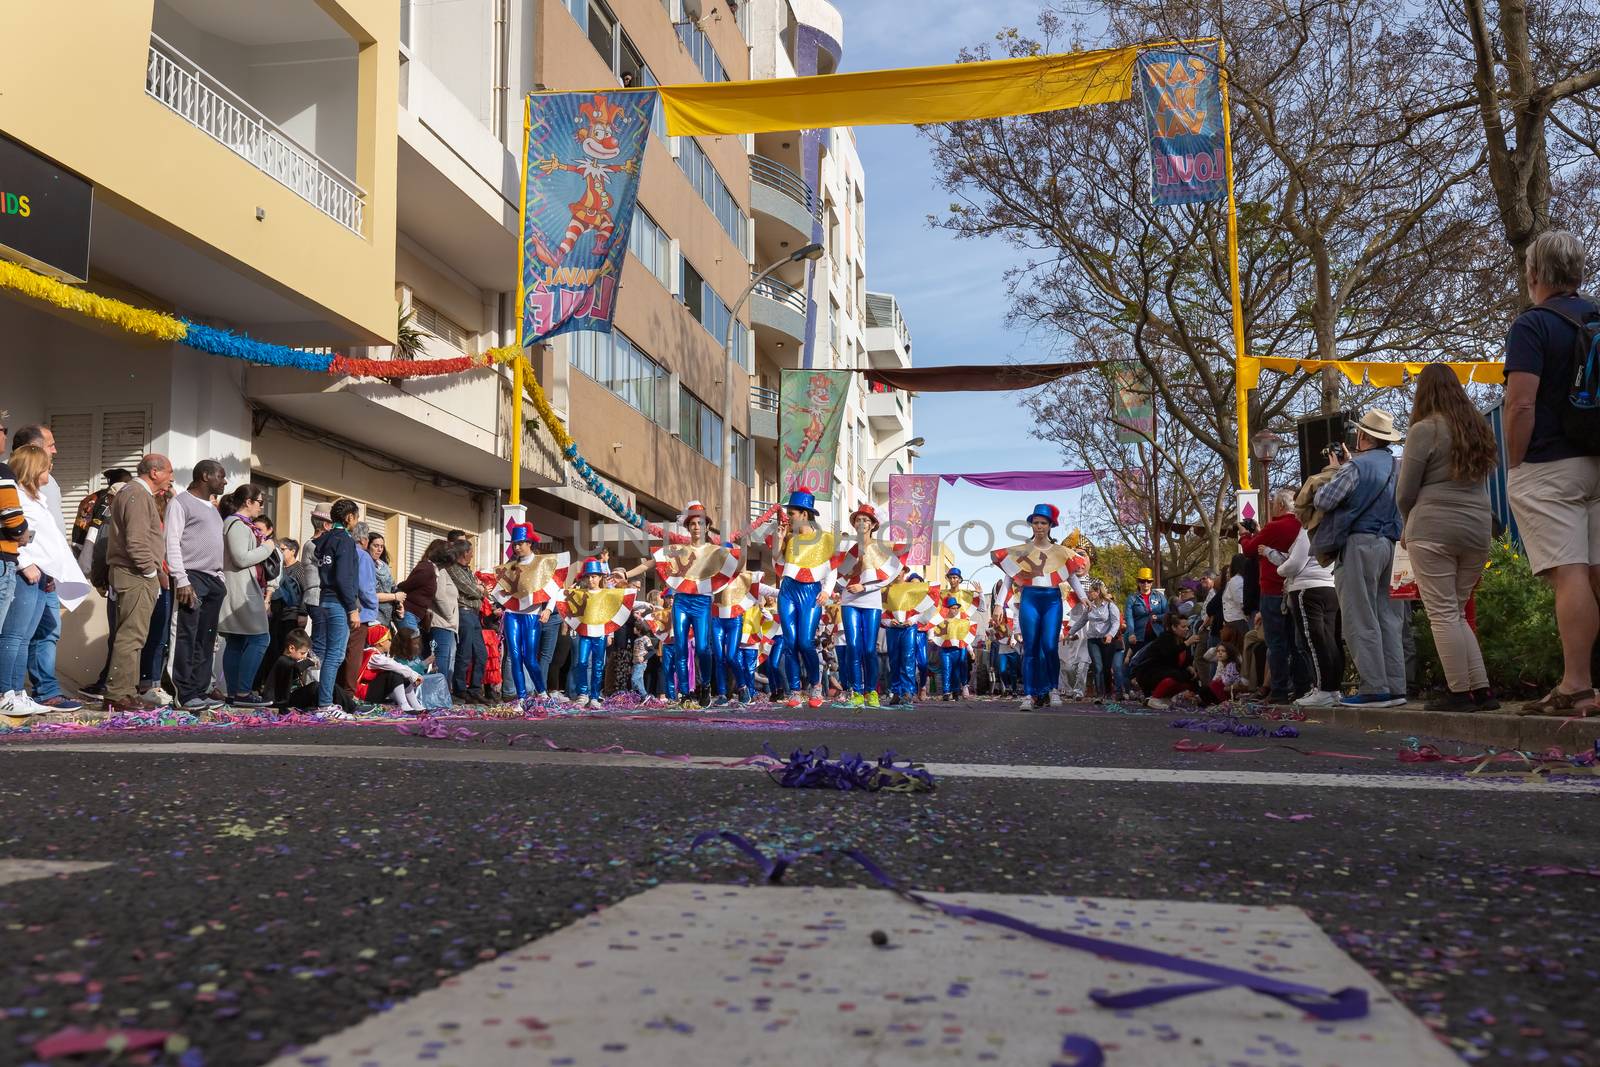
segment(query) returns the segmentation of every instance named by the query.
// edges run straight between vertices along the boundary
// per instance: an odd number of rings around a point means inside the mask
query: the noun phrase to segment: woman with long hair
[[[269,579],[267,564],[279,553],[275,542],[264,537],[254,523],[265,506],[265,494],[260,486],[244,483],[220,500],[218,510],[224,512],[224,597],[218,623],[218,633],[224,639],[223,674],[229,704],[256,708],[270,704],[252,690],[270,641],[267,593]],[[273,570],[272,578],[281,571],[281,558]]]
[[[1464,608],[1481,578],[1492,538],[1492,520],[1485,479],[1497,462],[1497,445],[1487,420],[1472,403],[1456,375],[1444,365],[1427,365],[1418,377],[1410,427],[1397,481],[1396,502],[1405,525],[1401,542],[1408,551],[1450,691],[1427,705],[1428,710],[1468,712],[1497,708],[1475,634],[1465,620]]]

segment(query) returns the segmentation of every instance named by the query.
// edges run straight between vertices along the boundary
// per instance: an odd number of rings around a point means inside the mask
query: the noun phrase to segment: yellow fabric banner
[[[892,70],[857,72],[790,79],[676,85],[658,87],[670,136],[740,134],[848,126],[937,123],[1037,113],[1129,99],[1138,46],[1085,52]]]
[[[1418,362],[1352,361],[1301,359],[1278,357],[1246,357],[1240,361],[1237,387],[1245,391],[1257,387],[1261,370],[1265,369],[1287,374],[1298,372],[1315,373],[1327,367],[1334,367],[1356,386],[1365,383],[1381,388],[1399,387],[1409,378],[1415,378],[1427,364]],[[1504,384],[1504,364],[1499,361],[1443,362],[1463,383]]]

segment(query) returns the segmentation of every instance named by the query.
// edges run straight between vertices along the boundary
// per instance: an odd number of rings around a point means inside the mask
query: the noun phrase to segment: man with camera
[[[1387,446],[1402,439],[1387,411],[1369,410],[1356,425],[1354,452],[1340,446],[1330,449],[1329,464],[1336,470],[1332,478],[1316,490],[1312,503],[1324,514],[1314,533],[1311,548],[1321,560],[1336,559],[1335,579],[1345,640],[1353,654],[1360,678],[1359,691],[1342,698],[1345,705],[1395,707],[1405,704],[1406,678],[1402,632],[1403,618],[1390,597],[1390,577],[1395,545],[1402,533],[1394,492],[1399,463]]]

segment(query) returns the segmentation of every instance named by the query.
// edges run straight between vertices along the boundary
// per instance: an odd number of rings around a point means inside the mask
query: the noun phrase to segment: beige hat
[[[1392,442],[1399,442],[1403,436],[1395,430],[1392,415],[1379,409],[1369,409],[1356,424],[1358,429],[1373,439]]]

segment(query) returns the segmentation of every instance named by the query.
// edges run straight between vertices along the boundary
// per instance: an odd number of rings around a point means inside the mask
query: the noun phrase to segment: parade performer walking
[[[846,700],[850,707],[878,707],[879,666],[877,644],[884,606],[883,591],[904,569],[904,561],[894,548],[876,539],[875,535],[881,524],[871,504],[863,504],[849,517],[858,539],[843,555],[839,570],[846,583],[841,600],[841,617],[849,653],[841,662],[842,686],[847,691]]]
[[[519,700],[552,696],[540,666],[541,625],[551,616],[553,598],[559,601],[568,573],[571,558],[566,554],[534,554],[533,546],[542,541],[530,523],[513,523],[508,526],[510,540],[508,561],[495,569],[495,598],[503,607],[502,634],[509,655],[513,683]]]
[[[967,657],[975,636],[973,623],[966,613],[958,597],[950,596],[945,599],[941,617],[932,630],[932,638],[939,644],[944,701],[958,700],[964,689],[963,673],[965,669]]]
[[[715,655],[715,706],[727,704],[731,693],[733,703],[747,703],[753,694],[753,688],[744,678],[742,649],[744,645],[746,617],[755,611],[766,593],[775,591],[774,587],[762,583],[760,571],[738,573],[715,595],[712,624],[714,637],[713,648]]]
[[[894,706],[912,707],[919,690],[917,644],[923,644],[920,627],[937,611],[936,587],[932,587],[915,572],[903,572],[898,578],[883,590],[884,605],[883,624],[889,660],[889,703]]]
[[[1086,560],[1054,541],[1051,532],[1059,523],[1059,510],[1052,504],[1038,504],[1027,519],[1034,536],[1026,543],[993,551],[992,559],[1018,591],[1018,619],[1023,645],[1022,663],[1025,697],[1018,705],[1023,708],[1060,705],[1055,688],[1059,680],[1060,667],[1058,647],[1064,604],[1060,586],[1068,582],[1082,598],[1074,571],[1086,567]]]
[[[830,591],[835,579],[835,536],[830,532],[817,529],[815,523],[818,513],[812,493],[796,489],[785,504],[786,523],[776,536],[777,571],[780,577],[778,601],[779,619],[787,652],[796,659],[800,685],[808,692],[807,704],[813,708],[822,706],[821,665],[816,639],[823,600]]]
[[[716,666],[717,644],[713,623],[713,597],[740,573],[740,550],[711,542],[709,514],[701,501],[690,501],[677,519],[688,535],[688,543],[664,543],[653,553],[654,564],[662,583],[675,595],[672,607],[672,626],[677,645],[677,688],[685,707],[699,707],[710,702],[713,678],[718,679],[717,695],[724,695]],[[692,640],[696,685],[700,691],[698,702],[689,680],[689,648]],[[627,575],[632,578],[643,569],[637,567]]]
[[[598,559],[591,559],[584,562],[582,577],[583,584],[567,590],[562,606],[568,625],[573,628],[576,646],[573,670],[576,675],[576,707],[602,707],[606,651],[615,633],[630,615],[635,595],[628,587],[604,588],[603,583],[608,574],[608,567]]]

